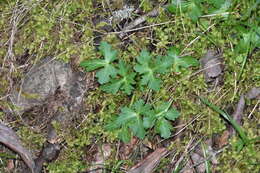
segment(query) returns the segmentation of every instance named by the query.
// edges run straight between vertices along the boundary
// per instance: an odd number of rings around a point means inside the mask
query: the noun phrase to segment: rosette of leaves
[[[119,132],[118,136],[121,140],[125,142],[129,142],[132,136],[133,135],[139,137],[140,139],[144,139],[146,132],[143,122],[143,118],[144,116],[148,116],[152,110],[152,109],[151,105],[147,104],[142,100],[137,100],[133,105],[129,107],[124,106],[126,107],[121,108],[121,111],[119,115],[116,120],[107,125],[107,129],[109,130],[120,129]]]

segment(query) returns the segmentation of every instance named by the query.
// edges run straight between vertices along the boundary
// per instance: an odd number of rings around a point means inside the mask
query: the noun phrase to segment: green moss
[[[17,133],[22,140],[23,144],[28,148],[30,148],[30,150],[39,151],[41,150],[41,147],[45,140],[44,134],[39,133],[37,130],[33,130],[29,127],[28,127],[22,126],[24,127],[20,127],[20,128],[17,132]]]
[[[78,149],[69,148],[66,150],[61,150],[64,152],[60,154],[61,156],[58,160],[53,163],[48,164],[47,169],[50,173],[64,173],[69,172],[74,173],[84,171],[87,167],[87,165],[82,159],[84,156],[83,152],[78,150]]]
[[[242,152],[237,152],[235,147],[238,139],[234,138],[231,141],[231,143],[233,147],[226,150],[223,153],[220,157],[219,160],[219,165],[217,169],[218,170],[220,170],[224,172],[230,172],[234,171],[247,172],[247,171],[252,172],[258,172],[258,171],[260,168],[259,164],[258,164],[260,159],[259,155],[259,151],[253,150],[251,149],[256,147],[257,146],[252,146],[252,148],[248,147],[241,151]]]

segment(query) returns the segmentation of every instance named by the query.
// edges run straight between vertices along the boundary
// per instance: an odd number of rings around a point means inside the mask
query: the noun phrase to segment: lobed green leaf
[[[111,45],[105,42],[101,42],[99,49],[102,54],[104,58],[105,59],[97,59],[89,60],[81,62],[80,66],[84,67],[86,70],[87,71],[92,71],[98,69],[99,69],[97,73],[96,74],[97,79],[98,77],[98,82],[101,84],[107,83],[108,82],[118,74],[117,70],[112,63],[112,62],[116,60],[116,56],[117,52],[113,50],[112,49]]]
[[[134,79],[136,75],[136,73],[130,71],[130,67],[125,64],[122,60],[120,60],[118,65],[119,71],[118,69],[118,74],[121,76],[117,79],[115,79],[111,80],[111,82],[102,86],[101,85],[101,89],[109,93],[115,94],[120,90],[121,90],[125,93],[129,95],[131,94],[133,89],[134,89],[133,85],[136,83]]]
[[[173,47],[168,50],[168,56],[172,58],[173,62],[173,68],[174,72],[180,72],[180,68],[187,68],[193,66],[198,66],[199,64],[198,60],[190,56],[186,56],[182,57],[179,56],[180,50],[174,47]]]

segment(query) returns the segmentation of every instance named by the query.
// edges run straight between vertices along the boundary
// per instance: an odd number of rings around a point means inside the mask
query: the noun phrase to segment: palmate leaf
[[[169,138],[171,134],[173,128],[170,121],[173,121],[181,115],[176,109],[171,106],[173,102],[162,102],[158,105],[153,108],[150,104],[145,104],[145,102],[140,99],[134,103],[131,107],[123,107],[119,115],[106,129],[111,130],[119,129],[118,137],[125,142],[129,142],[133,134],[134,135],[143,140],[146,134],[146,129],[152,128],[154,127],[156,132],[163,138]]]
[[[176,13],[175,14],[181,11],[184,12],[186,11],[188,6],[188,2],[184,0],[171,0],[171,3],[167,6],[167,10],[172,13]]]
[[[146,134],[145,128],[144,127],[143,122],[141,118],[137,118],[136,120],[137,121],[132,124],[128,126],[131,128],[131,129],[134,135],[141,139],[145,139],[144,138]]]
[[[117,116],[115,115],[111,115],[112,121],[106,125],[105,126],[104,128],[109,131],[113,131],[121,127],[119,126],[122,124],[117,124],[115,123],[116,121]]]
[[[97,79],[98,77],[98,82],[101,84],[107,83],[111,78],[115,77],[117,73],[117,69],[112,65],[110,64],[106,64],[103,69],[100,69],[96,74]]]
[[[175,14],[179,12],[187,13],[194,23],[195,23],[202,14],[200,3],[200,0],[186,0],[188,1],[182,0],[172,0],[170,4],[167,7],[168,11]]]
[[[132,107],[134,110],[140,114],[144,115],[148,115],[150,112],[152,108],[150,104],[145,104],[145,102],[141,99],[140,99],[134,103]]]
[[[166,56],[158,56],[155,61],[155,67],[153,68],[155,72],[160,74],[164,74],[170,71],[171,67],[172,67],[173,61],[172,57]]]
[[[148,114],[151,110],[151,106],[149,104],[145,104],[143,100],[139,100],[135,102],[131,108],[127,107],[122,108],[120,113],[119,116],[114,123],[116,124],[114,125],[119,127],[126,128],[130,128],[134,135],[140,138],[140,139],[144,139],[146,133],[145,130],[143,123],[142,115]]]
[[[138,118],[139,115],[133,110],[132,109],[127,107],[123,107],[122,109],[121,107],[121,114],[120,112],[119,116],[115,122],[116,125],[119,126],[125,125],[125,124],[129,122],[137,120],[135,119]]]
[[[140,74],[142,75],[141,81],[141,85],[148,85],[149,88],[155,91],[157,91],[160,89],[160,85],[162,81],[157,77],[158,74],[162,74],[168,71],[169,71],[170,67],[171,67],[172,63],[171,57],[167,57],[161,56],[158,57],[154,60],[148,51],[144,50],[143,50],[140,55],[140,56],[137,57],[137,61],[138,63],[134,66],[134,70]]]
[[[102,54],[104,58],[105,59],[96,59],[84,61],[79,65],[83,67],[87,70],[85,71],[92,71],[98,69],[99,69],[96,74],[97,79],[98,77],[98,82],[101,84],[107,83],[111,78],[115,77],[117,73],[117,69],[113,66],[112,62],[116,60],[116,56],[117,52],[114,50],[112,50],[112,47],[106,42],[101,42],[99,49]]]
[[[133,92],[131,91],[135,88],[131,85],[135,84],[135,80],[134,80],[136,73],[130,71],[130,67],[125,64],[122,60],[120,60],[118,65],[119,71],[118,69],[118,74],[120,75],[119,79],[114,79],[109,83],[102,86],[101,85],[101,89],[109,93],[115,94],[120,90],[121,90],[125,93],[129,95]]]
[[[164,102],[160,103],[156,108],[155,106],[155,111],[156,115],[155,116],[159,118],[160,117],[165,117],[166,119],[174,121],[175,119],[179,117],[180,113],[174,108],[171,107],[172,103],[172,101],[170,102]]]
[[[192,21],[195,22],[199,19],[198,18],[202,15],[201,6],[200,8],[200,4],[197,0],[193,0],[189,3],[188,8],[188,14]]]
[[[169,121],[163,118],[162,118],[156,122],[155,128],[156,132],[160,134],[160,136],[166,139],[170,137],[171,135],[171,131],[173,128]]]
[[[165,138],[169,138],[171,134],[172,126],[168,120],[174,120],[180,116],[180,114],[176,109],[171,107],[172,103],[173,102],[163,102],[156,107],[155,108],[155,112],[154,117],[156,117],[155,128],[157,133],[159,133],[161,137]]]
[[[154,71],[151,66],[151,60],[152,58],[149,52],[145,50],[143,50],[140,55],[140,56],[137,57],[138,64],[134,66],[134,70],[142,75],[141,84],[142,85],[148,85],[148,87],[156,91],[158,91],[160,87],[161,80],[157,78],[156,77],[156,73],[155,75]]]
[[[143,118],[143,124],[145,129],[152,128],[154,125],[156,118],[154,115],[154,113],[151,114]]]
[[[180,53],[179,49],[178,49],[174,47],[173,47],[171,48],[170,48],[168,52],[168,56],[172,58],[173,64],[173,68],[174,72],[180,72],[180,68],[187,68],[193,66],[198,66],[199,64],[198,60],[192,57],[188,56],[180,57],[179,54]]]
[[[214,7],[213,9],[209,9],[210,14],[219,14],[224,17],[227,17],[228,15],[228,13],[226,13],[232,5],[232,1],[230,0],[209,0],[209,3],[213,5]]]
[[[131,138],[132,137],[130,132],[129,131],[127,127],[122,127],[119,132],[118,134],[118,138],[122,140],[122,141],[126,143],[130,142]]]
[[[116,58],[117,51],[113,50],[112,51],[112,46],[106,42],[101,42],[99,48],[100,51],[104,57],[106,62],[113,62]]]

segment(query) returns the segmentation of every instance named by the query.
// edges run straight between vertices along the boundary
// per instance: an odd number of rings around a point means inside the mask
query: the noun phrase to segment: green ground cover
[[[182,153],[191,137],[209,137],[226,129],[224,119],[216,112],[200,102],[199,96],[207,98],[210,102],[224,110],[234,106],[241,94],[247,92],[250,88],[260,86],[260,63],[259,59],[260,35],[260,17],[259,0],[218,0],[208,0],[170,1],[167,8],[161,7],[158,17],[150,17],[144,25],[150,27],[131,33],[128,37],[129,41],[121,40],[115,32],[107,32],[103,30],[104,22],[94,25],[93,19],[98,17],[108,18],[112,11],[122,8],[123,1],[111,1],[109,6],[105,0],[96,0],[94,4],[91,0],[31,1],[22,0],[20,1],[2,0],[0,4],[0,63],[4,72],[0,76],[0,96],[5,96],[12,86],[23,77],[24,69],[19,67],[25,63],[32,64],[47,56],[54,56],[63,61],[72,63],[76,69],[96,72],[96,79],[100,86],[89,92],[85,99],[86,113],[86,119],[75,122],[75,126],[81,125],[76,129],[72,128],[69,133],[60,133],[67,144],[57,161],[49,164],[46,169],[54,173],[83,171],[91,164],[86,161],[86,148],[96,144],[110,143],[115,144],[122,140],[128,142],[134,136],[140,137],[142,143],[158,143],[163,139],[168,138],[176,132],[175,124],[177,119],[185,124],[199,115],[195,122],[187,126],[184,132],[185,136],[181,141],[168,141],[169,148],[175,149],[177,153]],[[230,146],[223,151],[219,157],[219,166],[214,169],[223,172],[259,172],[260,158],[259,143],[252,144],[251,147],[244,147],[241,151],[237,151],[236,145],[240,138],[237,134],[230,141]],[[200,70],[199,61],[206,52],[210,48],[219,49],[223,52],[224,66],[224,84],[214,92],[209,92],[202,73],[196,73]],[[259,101],[248,101],[242,127],[250,140],[259,136],[259,110],[253,112],[252,118],[247,117]],[[35,150],[39,150],[44,139],[44,135],[38,132],[33,132],[24,127],[19,127],[18,133],[26,146]],[[104,165],[111,172],[123,172],[119,167],[135,165],[134,159],[123,160],[117,159],[115,146],[110,157]],[[134,3],[142,10],[143,14],[149,12],[160,4],[166,4],[165,0],[140,0]],[[101,45],[99,49],[95,42],[98,33],[103,33]],[[26,62],[18,62],[27,51],[31,58]],[[171,158],[162,161],[157,170],[170,163]],[[7,56],[10,52],[10,40],[13,36],[12,56]],[[7,102],[0,100],[0,106],[5,106]],[[0,119],[5,119],[6,114],[0,114]],[[14,67],[10,68],[8,62],[13,62]],[[6,165],[3,160],[0,166]],[[153,119],[151,115],[158,118]]]

